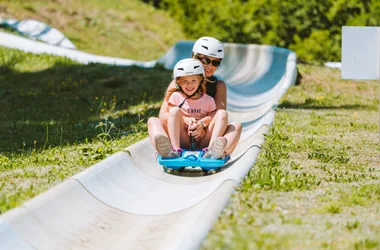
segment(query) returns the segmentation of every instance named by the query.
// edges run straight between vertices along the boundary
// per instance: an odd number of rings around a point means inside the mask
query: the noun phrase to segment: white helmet
[[[181,60],[174,66],[173,77],[175,78],[183,76],[196,75],[202,74],[204,78],[205,75],[204,70],[204,68],[201,62],[198,60],[192,58],[188,58],[186,59]]]
[[[193,47],[193,52],[194,54],[199,53],[204,55],[223,59],[224,55],[224,48],[222,43],[218,40],[212,37],[200,37],[195,43]]]

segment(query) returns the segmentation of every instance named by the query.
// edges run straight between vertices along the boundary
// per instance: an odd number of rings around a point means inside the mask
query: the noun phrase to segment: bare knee
[[[227,128],[228,131],[234,131],[238,134],[241,134],[242,130],[242,126],[240,122],[233,122],[229,124]]]
[[[240,135],[242,131],[242,124],[239,122],[234,122],[236,123],[232,123],[234,124],[235,128],[238,132]]]
[[[149,133],[153,133],[154,134],[162,131],[160,130],[164,128],[164,125],[160,119],[156,117],[150,117],[147,122],[148,130]]]
[[[178,107],[174,107],[170,108],[169,112],[170,116],[177,116],[181,114],[181,109]]]
[[[155,125],[162,122],[161,121],[159,118],[155,117],[150,117],[147,122],[148,126],[150,127]]]
[[[215,116],[217,119],[218,120],[222,120],[226,122],[228,121],[228,114],[226,110],[223,110],[221,109],[217,111],[215,115]]]

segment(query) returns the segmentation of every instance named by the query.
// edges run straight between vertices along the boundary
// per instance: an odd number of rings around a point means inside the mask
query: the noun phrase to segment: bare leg
[[[213,126],[210,140],[209,145],[210,146],[214,140],[218,137],[223,136],[225,133],[227,128],[228,118],[228,113],[224,110],[218,110],[214,117],[213,122],[212,120]]]
[[[182,114],[181,109],[177,107],[172,107],[169,112],[168,123],[168,129],[169,137],[173,146],[173,148],[188,148],[190,145],[190,141],[185,125]]]
[[[227,139],[226,154],[231,154],[236,147],[239,141],[242,132],[242,128],[241,123],[235,122],[226,125],[226,129],[222,134],[218,134],[216,133],[214,137],[213,129],[220,121],[223,124],[225,122],[224,118],[218,121],[217,122],[216,115],[210,124],[206,132],[206,135],[201,139],[200,143],[200,147],[202,148],[208,146],[210,146],[212,142],[211,137],[216,138],[219,136],[223,136]]]
[[[235,122],[230,124],[229,125],[228,123],[226,132],[223,136],[227,139],[226,154],[229,154],[233,152],[233,151],[236,147],[240,138],[242,132],[242,128],[241,123]]]
[[[156,135],[160,134],[164,135],[169,138],[167,133],[166,131],[166,127],[160,119],[156,117],[153,117],[149,118],[147,123],[148,125],[148,133],[151,141],[154,146],[154,139]]]
[[[226,132],[228,120],[228,113],[224,110],[218,110],[207,128],[205,136],[199,141],[199,146],[203,148],[205,147],[209,147],[216,138],[224,135]]]

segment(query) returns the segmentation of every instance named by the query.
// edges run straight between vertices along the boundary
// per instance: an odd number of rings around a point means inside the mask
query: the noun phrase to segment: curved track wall
[[[221,172],[210,176],[181,176],[166,174],[157,163],[154,149],[147,138],[127,148],[130,154],[120,152],[74,176],[48,191],[4,214],[0,218],[0,249],[34,250],[73,249],[194,249],[198,247],[229,198],[234,189],[254,163],[265,135],[274,118],[274,110],[279,99],[296,80],[296,56],[292,51],[276,47],[259,45],[225,44],[226,56],[216,75],[228,83],[228,108],[230,120],[243,122],[243,133],[236,149],[232,155],[232,159]],[[158,63],[162,64],[169,69],[180,59],[190,56],[193,42],[189,41],[178,42],[159,60],[148,62],[140,62],[131,60],[98,56],[48,45],[0,32],[0,45],[35,53],[48,53],[67,57],[85,63],[93,62],[152,67]]]

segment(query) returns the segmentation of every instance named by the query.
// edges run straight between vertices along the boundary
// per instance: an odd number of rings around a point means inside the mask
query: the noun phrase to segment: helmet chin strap
[[[201,83],[200,83],[196,91],[191,95],[187,95],[183,90],[180,85],[177,84],[178,89],[187,96],[178,107],[181,108],[184,104],[186,100],[196,95],[201,87]]]

